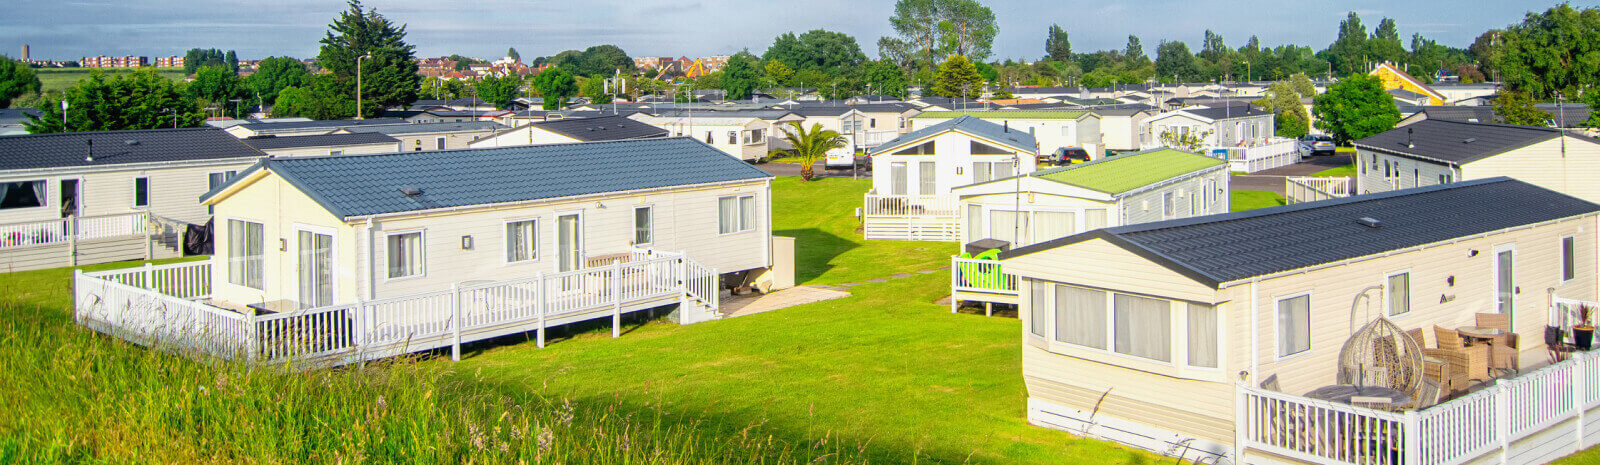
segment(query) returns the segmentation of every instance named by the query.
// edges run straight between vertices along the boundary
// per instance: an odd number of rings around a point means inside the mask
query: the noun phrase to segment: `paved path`
[[[796,177],[800,176],[800,165],[795,163],[767,162],[769,163],[754,165],[759,168],[775,176],[783,176]],[[849,178],[853,175],[850,170],[828,170],[824,168],[824,162],[820,161],[815,164],[813,170],[816,177],[836,177]],[[858,173],[861,178],[870,178],[872,172],[862,169]]]
[[[1283,167],[1271,169],[1248,175],[1233,175],[1230,181],[1230,190],[1261,190],[1274,192],[1281,196],[1285,194],[1285,176],[1307,176],[1328,169],[1344,166],[1351,163],[1351,157],[1347,155],[1334,155],[1308,158],[1301,163]]]
[[[810,303],[849,297],[851,293],[842,291],[809,286],[800,286],[762,295],[755,294],[723,298],[721,304],[722,310],[727,317],[736,317],[765,312]]]

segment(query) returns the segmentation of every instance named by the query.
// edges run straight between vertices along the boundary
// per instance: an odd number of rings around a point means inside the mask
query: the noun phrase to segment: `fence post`
[[[1587,360],[1586,354],[1580,354],[1575,358],[1574,373],[1572,377],[1573,400],[1576,413],[1575,432],[1576,436],[1575,451],[1585,450],[1585,432],[1586,412],[1588,401],[1588,394],[1586,370]]]
[[[357,360],[364,368],[364,363],[366,359],[365,350],[367,339],[367,333],[366,326],[363,315],[365,312],[365,302],[357,295],[353,309],[354,312],[352,320],[353,329],[352,348],[357,358]]]
[[[610,273],[612,285],[613,314],[612,319],[613,326],[612,333],[612,338],[618,338],[620,335],[620,320],[622,295],[621,272],[621,261],[614,259]]]
[[[1245,463],[1243,456],[1250,428],[1253,423],[1248,416],[1247,406],[1248,402],[1246,392],[1242,383],[1235,383],[1235,415],[1234,424],[1235,432],[1234,455],[1232,463],[1240,464]]]
[[[687,263],[684,258],[680,257],[675,259],[677,276],[676,283],[680,290],[678,310],[678,317],[681,325],[682,320],[687,314],[689,306],[689,285],[687,273]]]
[[[1500,464],[1509,463],[1510,423],[1510,402],[1508,390],[1502,381],[1497,381],[1494,386],[1495,412],[1495,432],[1499,446]]]
[[[253,307],[247,307],[245,312],[246,332],[245,336],[246,342],[246,359],[250,362],[256,362],[258,355],[258,350],[260,346],[259,335],[259,331],[257,319],[257,310]]]
[[[959,287],[959,283],[961,279],[960,270],[962,264],[957,257],[952,257],[951,276],[952,295],[951,298],[951,306],[950,310],[952,314],[958,313],[959,301],[954,294],[956,288]]]
[[[451,290],[451,295],[450,308],[452,316],[451,320],[452,334],[451,357],[452,361],[460,361],[461,327],[460,288],[460,282],[452,283]]]
[[[1412,464],[1418,464],[1422,463],[1422,433],[1420,423],[1420,417],[1416,410],[1409,410],[1404,413],[1404,427],[1402,447],[1403,463]]]
[[[68,231],[69,251],[69,266],[78,266],[78,261],[77,259],[78,251],[77,241],[78,237],[78,214],[69,214],[65,225]]]
[[[147,290],[153,291],[155,288],[153,281],[153,264],[146,262],[143,266],[143,288]]]
[[[545,348],[546,324],[546,297],[548,289],[542,270],[535,275],[536,291],[535,302],[538,325],[536,330],[537,348]]]

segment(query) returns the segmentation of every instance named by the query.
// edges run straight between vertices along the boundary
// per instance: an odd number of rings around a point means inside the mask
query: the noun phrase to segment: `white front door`
[[[557,237],[558,271],[570,271],[582,268],[582,218],[580,213],[559,215],[557,222]]]
[[[1513,315],[1516,291],[1514,276],[1515,245],[1503,245],[1495,248],[1494,265],[1496,312],[1502,314]]]
[[[297,266],[299,295],[299,308],[304,309],[333,305],[333,241],[331,235],[301,229],[297,231]]]

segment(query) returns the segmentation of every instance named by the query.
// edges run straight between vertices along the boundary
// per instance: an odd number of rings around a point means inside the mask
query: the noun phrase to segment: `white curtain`
[[[653,242],[653,209],[650,207],[637,207],[635,210],[635,216],[634,221],[635,233],[634,244],[647,244]]]
[[[994,179],[1006,178],[1012,176],[1014,172],[1014,162],[995,162],[993,165],[993,175]]]
[[[1025,211],[1021,213],[1010,211],[990,210],[990,237],[1011,243],[1014,247],[1029,244],[1029,232],[1028,215]]]
[[[974,162],[972,165],[972,174],[974,183],[979,183],[986,182],[993,179],[992,167],[990,163],[986,162]]]
[[[1085,211],[1085,230],[1101,229],[1107,226],[1107,210],[1103,209],[1090,209]]]
[[[1394,275],[1388,277],[1388,282],[1389,314],[1392,316],[1404,315],[1410,311],[1409,273],[1403,273]]]
[[[1076,214],[1072,212],[1035,212],[1034,217],[1034,225],[1036,232],[1033,237],[1040,242],[1069,236],[1076,233]]]
[[[1056,285],[1056,341],[1100,349],[1106,349],[1106,291],[1096,290],[1064,285]]]
[[[46,192],[46,181],[25,181],[0,183],[0,207],[7,208],[22,208],[43,206],[48,203]]]
[[[1286,356],[1309,350],[1310,346],[1310,322],[1309,295],[1305,295],[1278,301],[1278,335],[1279,357]]]
[[[936,163],[929,161],[919,162],[919,195],[933,195],[937,194],[936,189],[935,177],[936,173]]]
[[[978,240],[984,238],[982,219],[982,206],[973,204],[967,206],[967,212],[964,230],[965,242],[970,243]]]
[[[1206,305],[1188,304],[1188,362],[1189,366],[1212,368],[1218,367],[1218,316],[1215,307]]]
[[[507,262],[517,262],[535,259],[535,224],[534,220],[506,223],[506,240]]]
[[[891,195],[905,195],[908,193],[907,166],[906,162],[895,162],[891,164]]]
[[[1030,317],[1030,332],[1037,336],[1044,337],[1046,332],[1046,320],[1051,303],[1048,298],[1048,285],[1042,282],[1036,281],[1031,284]]]
[[[396,278],[418,275],[421,271],[421,232],[390,235],[387,239],[388,265],[388,278]]]
[[[726,234],[736,232],[738,228],[738,199],[734,197],[719,198],[719,233]]]
[[[756,229],[756,204],[754,196],[740,197],[740,231],[747,231]]]
[[[230,283],[257,289],[262,289],[263,267],[264,232],[262,224],[228,219],[228,242],[227,247],[228,253],[229,279]]]
[[[227,234],[228,274],[228,280],[230,284],[245,285],[245,239],[244,222],[237,220],[227,220]]]
[[[1171,362],[1171,309],[1168,301],[1121,294],[1114,294],[1114,309],[1115,351],[1119,353],[1166,362]]]

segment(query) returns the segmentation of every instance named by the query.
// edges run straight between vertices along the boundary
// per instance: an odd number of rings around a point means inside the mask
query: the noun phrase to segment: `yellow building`
[[[1401,89],[1429,96],[1428,105],[1445,105],[1448,99],[1442,94],[1396,67],[1391,63],[1382,63],[1370,73],[1379,77],[1385,90]]]

